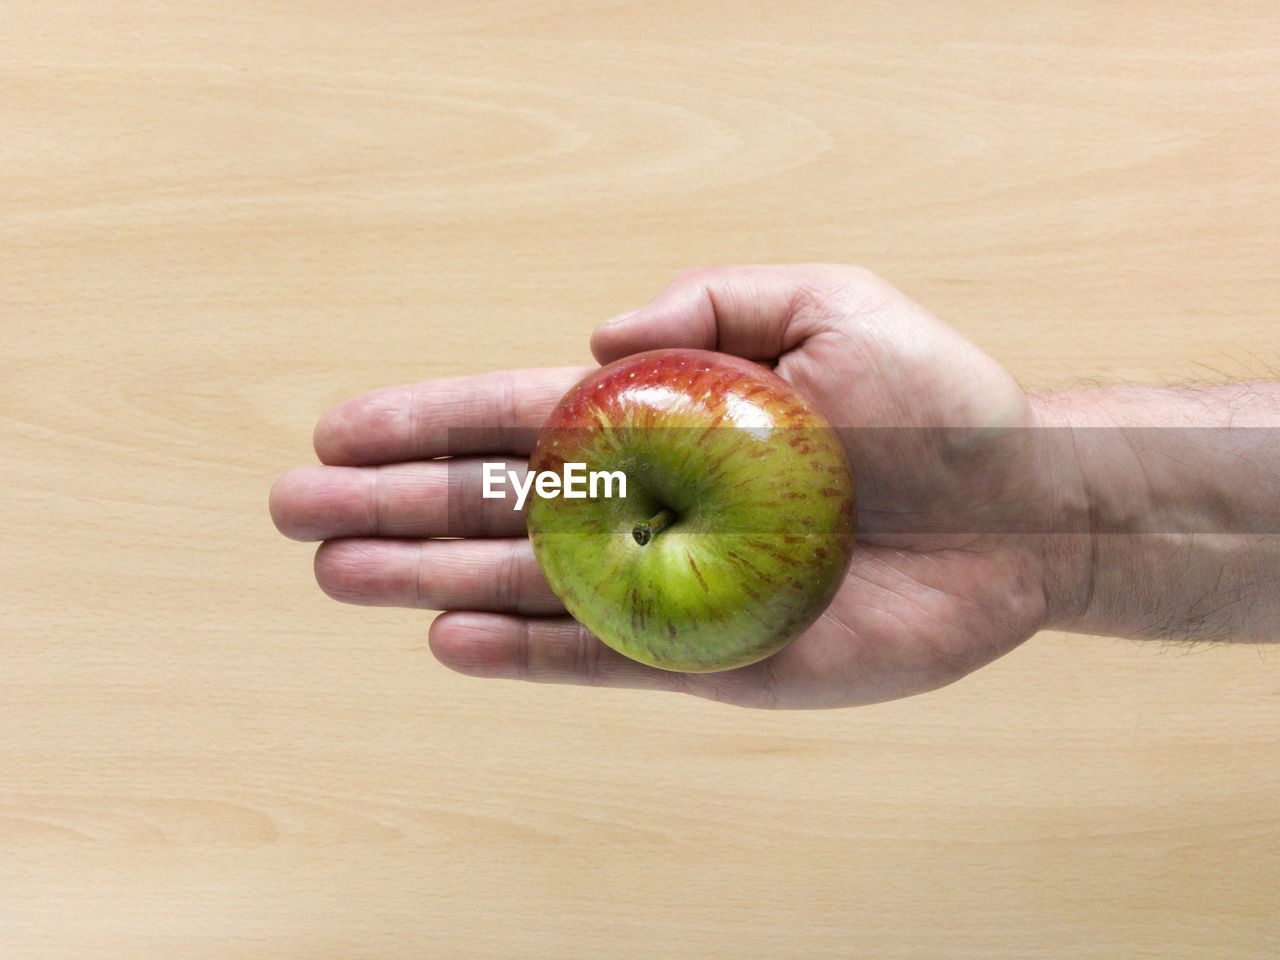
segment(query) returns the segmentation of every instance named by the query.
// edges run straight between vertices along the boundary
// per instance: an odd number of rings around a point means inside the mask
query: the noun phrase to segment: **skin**
[[[341,404],[323,417],[314,431],[321,466],[291,471],[271,491],[271,512],[279,529],[295,539],[324,541],[315,556],[316,579],[329,595],[348,602],[413,606],[445,611],[430,624],[430,648],[448,667],[475,676],[670,690],[756,707],[834,707],[882,701],[938,688],[995,659],[1045,627],[1115,635],[1274,639],[1280,631],[1280,553],[1275,485],[1280,468],[1275,450],[1237,451],[1227,472],[1215,451],[1180,447],[1161,450],[1088,449],[1080,426],[1179,423],[1280,425],[1280,390],[1273,384],[1220,392],[1146,394],[1112,390],[1029,397],[996,361],[885,282],[862,269],[837,265],[717,267],[684,273],[649,305],[601,326],[591,340],[600,363],[658,347],[713,349],[766,363],[809,398],[841,432],[858,490],[857,543],[840,589],[817,621],[782,651],[752,665],[716,673],[679,674],[642,665],[611,651],[569,616],[541,573],[519,517],[500,501],[481,501],[478,483],[455,484],[451,510],[449,469],[464,473],[485,458],[525,463],[537,431],[565,392],[589,371],[579,368],[508,371],[383,389]],[[1158,537],[1099,529],[1111,517],[1122,531],[1140,527],[1156,504],[1165,524]],[[1224,503],[1249,532],[1204,536]],[[450,444],[450,428],[465,428],[462,441]],[[450,467],[431,458],[455,455]]]
[[[667,350],[638,354],[607,365],[577,384],[554,410],[530,460],[533,471],[563,476],[565,462],[627,474],[628,496],[596,499],[536,498],[528,508],[527,527],[540,568],[571,614],[611,647],[633,659],[668,670],[708,672],[743,666],[770,656],[825,611],[844,578],[854,541],[854,486],[846,454],[823,415],[791,385],[757,364],[709,351]]]

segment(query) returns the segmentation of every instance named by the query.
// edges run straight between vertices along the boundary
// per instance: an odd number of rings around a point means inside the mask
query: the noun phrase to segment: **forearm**
[[[1054,578],[1050,628],[1137,638],[1258,641],[1280,641],[1280,382],[1258,382],[1209,387],[1172,388],[1106,387],[1032,397],[1059,480],[1061,527],[1050,536],[1050,577]]]

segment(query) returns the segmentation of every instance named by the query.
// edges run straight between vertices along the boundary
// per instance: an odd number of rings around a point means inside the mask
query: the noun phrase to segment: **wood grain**
[[[366,387],[503,367],[587,362],[586,335],[603,317],[646,301],[682,267],[709,262],[839,260],[872,267],[993,353],[1030,389],[1111,379],[1161,382],[1275,376],[1280,295],[1280,19],[1269,4],[732,3],[474,2],[127,4],[8,4],[0,12],[0,627],[0,953],[7,957],[1271,957],[1280,951],[1274,896],[1280,884],[1280,677],[1274,652],[1228,647],[1173,648],[1046,633],[960,684],[925,697],[853,711],[775,716],[662,695],[475,681],[447,673],[425,650],[428,613],[338,607],[313,585],[309,548],[279,538],[266,515],[267,488],[278,473],[311,460],[310,427],[327,406]]]

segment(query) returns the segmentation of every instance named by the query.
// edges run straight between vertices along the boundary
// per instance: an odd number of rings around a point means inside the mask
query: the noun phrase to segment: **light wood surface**
[[[0,18],[0,949],[4,958],[1271,957],[1280,952],[1280,658],[1256,647],[1174,647],[1043,633],[1003,660],[938,693],[867,709],[772,715],[662,694],[485,682],[448,673],[425,648],[429,612],[341,607],[314,586],[309,547],[280,538],[266,516],[267,489],[281,471],[311,461],[310,427],[330,404],[372,386],[506,367],[589,362],[586,335],[605,316],[644,302],[686,265],[743,261],[847,260],[875,269],[994,354],[1030,389],[1112,380],[1162,382],[1272,376],[1280,366],[1280,18],[1273,3],[606,3],[602,2],[126,3],[4,3]]]

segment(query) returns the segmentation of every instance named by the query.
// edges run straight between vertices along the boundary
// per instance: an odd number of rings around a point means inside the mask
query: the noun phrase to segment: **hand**
[[[477,483],[454,489],[454,529],[449,528],[448,462],[432,459],[449,454],[488,459],[527,457],[536,431],[564,392],[587,371],[575,368],[511,371],[380,390],[348,401],[326,414],[315,430],[315,447],[324,466],[298,469],[279,479],[271,494],[271,512],[280,530],[293,538],[324,541],[314,560],[317,579],[327,594],[349,602],[443,609],[430,628],[431,649],[444,664],[480,676],[675,690],[750,706],[821,707],[867,703],[921,692],[949,683],[1015,647],[1054,619],[1071,615],[1074,558],[1056,552],[1042,531],[1061,513],[1059,482],[1035,430],[1003,429],[1035,426],[1037,411],[1009,374],[980,350],[878,278],[853,267],[816,265],[787,267],[729,267],[685,272],[650,305],[601,326],[592,337],[592,351],[602,364],[645,349],[682,346],[720,350],[766,363],[808,395],[842,432],[858,486],[858,543],[844,586],[821,619],[783,651],[753,666],[712,674],[676,674],[645,667],[613,653],[567,615],[538,570],[519,515],[504,501],[481,500]],[[449,428],[460,430],[467,449],[449,449]]]

